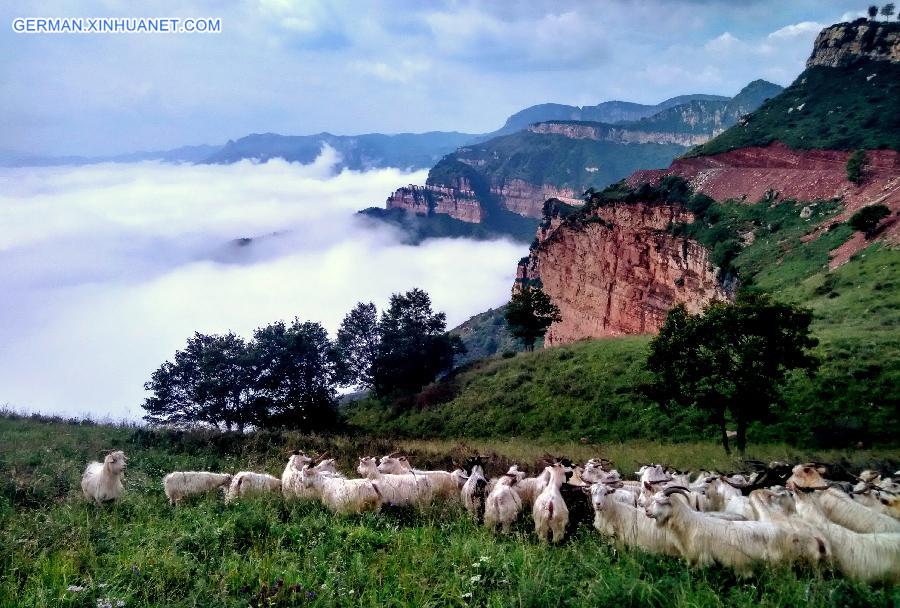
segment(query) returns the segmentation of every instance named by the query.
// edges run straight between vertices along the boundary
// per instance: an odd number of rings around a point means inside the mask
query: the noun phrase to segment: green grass
[[[900,149],[900,114],[896,101],[900,94],[900,64],[883,61],[864,60],[847,67],[837,68],[817,66],[807,69],[781,94],[768,101],[738,124],[706,143],[690,150],[686,156],[710,155],[750,146],[764,146],[776,140],[796,149]],[[881,24],[885,27],[900,27],[896,24]]]
[[[244,468],[280,473],[288,448],[334,449],[344,470],[359,452],[378,453],[397,444],[360,438],[261,434],[244,437],[152,431],[127,427],[70,424],[0,416],[0,473],[5,484],[0,495],[0,606],[97,606],[97,599],[122,600],[127,607],[152,606],[568,606],[620,604],[630,606],[894,606],[900,599],[898,588],[852,583],[833,574],[772,568],[745,582],[718,567],[694,571],[680,561],[616,548],[587,527],[559,548],[538,544],[527,520],[520,521],[513,536],[499,539],[473,524],[454,506],[438,505],[420,514],[405,513],[334,517],[317,504],[287,503],[276,497],[254,498],[227,506],[216,496],[199,497],[174,510],[167,505],[159,480],[169,469],[208,468],[233,471]],[[102,448],[122,448],[130,455],[124,499],[98,509],[80,498],[78,484],[83,465]],[[689,466],[707,456],[721,464],[722,456],[711,444],[667,446],[642,443],[594,448],[615,458],[661,457],[676,466]],[[538,456],[544,450],[568,449],[596,454],[589,446],[514,441],[479,445],[480,449],[523,458]],[[443,457],[470,446],[434,441],[409,443],[415,462]],[[855,467],[897,459],[897,453],[853,453]],[[768,446],[751,456],[799,455],[784,446]],[[840,454],[805,454],[822,460]],[[71,584],[85,588],[79,592],[65,591]]]

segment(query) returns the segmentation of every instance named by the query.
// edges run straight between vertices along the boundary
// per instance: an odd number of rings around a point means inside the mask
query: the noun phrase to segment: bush
[[[878,204],[864,207],[855,213],[849,220],[849,225],[855,230],[864,232],[867,238],[873,236],[877,230],[879,224],[883,218],[890,215],[890,210],[884,205]]]
[[[864,170],[867,160],[866,155],[864,150],[855,150],[849,157],[846,163],[846,171],[847,179],[851,182],[858,185],[864,180]]]

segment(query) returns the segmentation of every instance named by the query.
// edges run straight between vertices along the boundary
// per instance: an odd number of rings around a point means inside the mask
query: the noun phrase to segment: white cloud
[[[799,23],[786,26],[779,29],[769,34],[768,38],[774,40],[780,40],[800,37],[807,38],[814,38],[825,26],[825,24],[811,21],[805,21]]]
[[[293,316],[322,322],[333,333],[345,313],[359,300],[385,305],[391,293],[419,286],[430,292],[436,308],[447,312],[450,325],[506,300],[523,246],[505,241],[479,242],[457,239],[432,240],[419,247],[401,245],[392,229],[372,229],[353,216],[356,209],[380,202],[397,184],[422,182],[425,172],[405,173],[393,169],[331,175],[332,156],[327,152],[314,165],[304,166],[275,161],[260,165],[247,162],[226,166],[175,166],[152,163],[84,167],[0,170],[0,226],[0,282],[5,286],[0,312],[0,403],[35,410],[135,418],[142,415],[143,383],[162,361],[171,357],[193,331],[222,332],[233,330],[247,337],[256,326]],[[248,246],[233,242],[238,237],[256,237]]]

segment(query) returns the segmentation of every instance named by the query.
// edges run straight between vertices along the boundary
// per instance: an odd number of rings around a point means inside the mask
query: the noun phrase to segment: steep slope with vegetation
[[[736,257],[732,263],[759,288],[776,294],[779,299],[808,306],[814,311],[813,333],[821,342],[815,351],[823,363],[813,378],[798,374],[791,378],[783,397],[787,404],[774,423],[752,427],[750,441],[789,437],[798,444],[846,445],[858,442],[893,445],[900,431],[900,362],[895,355],[900,348],[900,251],[876,243],[833,272],[827,270],[828,250],[849,236],[850,229],[841,223],[820,240],[803,242],[806,226],[787,226],[759,239]],[[715,429],[675,414],[662,413],[643,392],[649,377],[646,368],[648,336],[636,336],[579,342],[507,358],[486,359],[444,381],[442,390],[426,389],[431,395],[441,395],[437,403],[427,399],[406,413],[371,402],[360,402],[352,412],[350,421],[368,430],[421,436],[471,436],[475,437],[538,436],[575,440],[583,436],[601,442],[636,437],[665,437],[683,439],[716,437]],[[745,208],[737,205],[724,211],[742,216]],[[799,210],[795,203],[784,203],[791,217]]]
[[[900,112],[896,111],[900,90],[900,22],[864,22],[853,24],[841,24],[827,28],[820,34],[806,70],[780,95],[771,99],[741,120],[739,125],[689,152],[688,156],[711,155],[749,146],[765,146],[775,141],[797,149],[900,149]],[[849,50],[834,52],[843,47]]]

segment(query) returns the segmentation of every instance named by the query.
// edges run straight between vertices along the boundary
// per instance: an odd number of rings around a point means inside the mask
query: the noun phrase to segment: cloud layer
[[[142,414],[143,384],[158,365],[173,354],[193,331],[250,333],[258,325],[295,316],[322,322],[332,333],[354,303],[363,299],[384,306],[391,293],[417,286],[428,290],[437,309],[446,311],[451,326],[507,299],[522,246],[505,241],[433,240],[419,247],[402,246],[391,229],[373,229],[354,216],[354,210],[378,202],[398,184],[424,181],[424,174],[387,170],[330,174],[335,154],[327,150],[314,164],[305,166],[276,161],[261,165],[244,162],[228,166],[102,165],[79,168],[6,169],[0,173],[0,282],[4,287],[0,302],[0,402],[30,410],[136,418]]]

